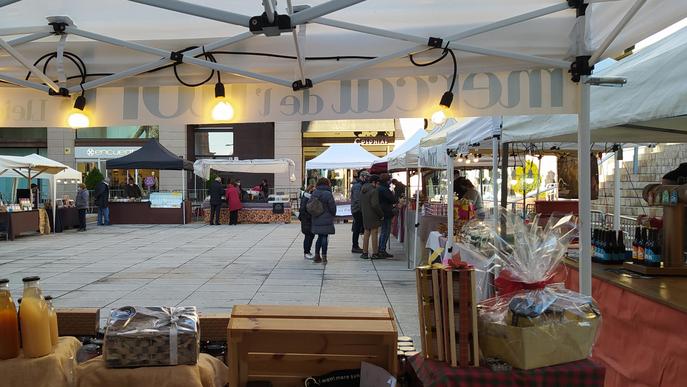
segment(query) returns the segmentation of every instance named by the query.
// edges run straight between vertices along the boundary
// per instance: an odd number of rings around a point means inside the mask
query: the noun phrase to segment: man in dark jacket
[[[392,179],[391,182],[393,184],[394,188],[393,190],[396,201],[397,202],[403,197],[405,197],[406,192],[406,185],[402,183],[396,179]]]
[[[336,204],[331,189],[331,183],[329,179],[325,178],[320,178],[317,183],[317,187],[311,195],[310,201],[317,199],[322,204],[323,212],[316,216],[312,214],[312,233],[318,236],[315,247],[316,252],[313,261],[316,263],[327,263],[328,238],[330,234],[335,234],[334,220],[336,215]]]
[[[393,193],[390,189],[390,174],[385,173],[380,176],[380,183],[378,187],[379,201],[383,214],[383,218],[381,226],[381,230],[379,240],[379,256],[383,258],[390,258],[394,256],[386,252],[387,244],[389,240],[393,215],[393,210],[396,203],[396,199]]]
[[[365,184],[366,180],[369,175],[367,171],[363,170],[358,173],[358,176],[351,188],[351,210],[353,218],[352,229],[352,253],[362,253],[363,251],[359,245],[359,236],[364,233],[362,214],[360,203],[360,197],[363,184]]]
[[[375,175],[371,175],[366,183],[361,190],[361,207],[363,218],[364,231],[363,246],[363,252],[360,257],[363,259],[376,259],[381,258],[378,254],[378,234],[381,223],[383,217],[383,213],[379,201],[379,196],[377,188],[379,181],[379,176]],[[372,245],[372,255],[369,254],[370,241]]]
[[[128,198],[141,198],[142,195],[140,187],[135,183],[134,178],[128,178],[128,183],[125,187],[125,196]]]
[[[210,217],[210,225],[220,225],[220,214],[222,203],[222,197],[224,194],[224,189],[221,183],[221,177],[216,177],[214,181],[211,184],[209,192],[210,196],[210,204],[211,208]]]
[[[105,178],[105,179],[96,185],[95,190],[94,197],[96,206],[98,206],[97,225],[110,225],[109,214],[109,178]]]
[[[301,231],[304,235],[304,239],[303,246],[305,259],[313,259],[313,255],[311,253],[312,244],[315,236],[312,231],[312,217],[307,210],[307,204],[315,188],[314,185],[309,185],[306,189],[301,197],[301,200],[298,219],[301,221]]]

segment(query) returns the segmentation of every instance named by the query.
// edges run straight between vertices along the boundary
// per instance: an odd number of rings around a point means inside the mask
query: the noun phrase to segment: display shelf
[[[676,267],[654,267],[636,264],[631,262],[625,262],[622,267],[631,271],[647,275],[656,276],[664,275],[669,276],[687,276],[687,265],[680,266]]]

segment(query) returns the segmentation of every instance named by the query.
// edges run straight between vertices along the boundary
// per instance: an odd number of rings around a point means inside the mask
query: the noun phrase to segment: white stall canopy
[[[70,167],[66,167],[68,168],[54,175],[55,180],[66,184],[71,183],[81,183],[83,178],[83,173]]]
[[[312,159],[306,162],[306,169],[355,169],[368,168],[380,158],[367,151],[360,145],[356,143],[350,144],[334,144],[328,147],[323,153]]]
[[[289,173],[291,181],[295,181],[295,164],[291,159],[282,158],[280,159],[259,159],[243,160],[221,159],[201,159],[194,162],[194,173],[198,176],[206,180],[210,178],[210,174],[212,170],[220,172],[252,173],[271,174]]]
[[[648,47],[597,72],[593,76],[600,79],[612,77],[627,78],[627,83],[622,88],[610,87],[596,87],[591,90],[591,141],[614,143],[654,143],[685,142],[687,132],[687,27]],[[577,125],[577,115],[546,115],[544,116],[532,116],[504,117],[504,141],[551,142],[572,142],[576,141]]]
[[[52,178],[52,176],[40,176],[44,174],[49,175],[54,175],[68,168],[68,166],[58,162],[36,154],[32,154],[27,156],[4,156],[0,155],[0,177],[17,177],[28,178],[29,170],[31,178]]]

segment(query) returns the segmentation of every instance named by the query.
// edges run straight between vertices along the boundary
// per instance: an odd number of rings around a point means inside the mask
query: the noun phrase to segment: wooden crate
[[[230,319],[230,313],[207,313],[199,312],[200,338],[203,341],[226,342],[227,338],[227,331]]]
[[[479,349],[477,331],[477,318],[474,269],[448,270],[426,267],[418,267],[416,271],[418,299],[420,334],[423,357],[446,362],[455,367],[479,366]]]
[[[59,336],[97,336],[99,328],[100,310],[99,308],[56,308],[58,327]]]
[[[391,308],[358,308],[273,305],[237,305],[233,307],[229,328],[229,386],[244,386],[251,381],[270,381],[276,386],[302,386],[305,378],[325,374],[336,370],[361,368],[361,361],[373,363],[395,374],[397,369],[397,328]]]

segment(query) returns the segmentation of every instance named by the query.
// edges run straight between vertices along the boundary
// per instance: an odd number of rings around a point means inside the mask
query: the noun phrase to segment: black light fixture
[[[69,126],[74,129],[82,128],[90,126],[90,121],[89,117],[85,114],[84,110],[86,105],[86,99],[84,95],[84,91],[82,87],[82,93],[76,99],[72,110],[69,114],[67,118],[67,122]]]

